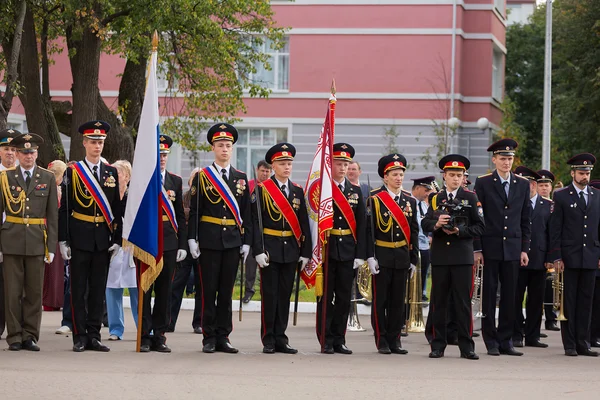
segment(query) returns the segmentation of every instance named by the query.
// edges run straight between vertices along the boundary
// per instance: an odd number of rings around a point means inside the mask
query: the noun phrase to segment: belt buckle
[[[282,238],[285,237],[285,232],[283,229],[281,232],[281,236]]]
[[[98,216],[94,216],[94,223],[99,223],[100,221],[100,217]]]
[[[227,221],[224,217],[221,221],[221,225],[224,226],[228,225],[227,224]]]
[[[397,248],[402,247],[400,246],[401,242],[394,242],[394,248]]]
[[[342,228],[338,228],[339,236],[342,236],[343,235]]]
[[[24,217],[23,219],[23,223],[27,225],[29,224],[29,219],[28,217]]]

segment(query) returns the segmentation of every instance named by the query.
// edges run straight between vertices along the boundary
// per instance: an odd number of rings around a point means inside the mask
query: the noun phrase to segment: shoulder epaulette
[[[401,189],[402,193],[410,197],[412,197],[412,193],[403,189],[402,190]]]
[[[37,166],[38,169],[43,170],[48,172],[53,173],[53,172],[47,169],[40,166]],[[12,167],[15,168],[17,167]]]
[[[167,171],[169,174],[179,178],[181,178],[181,176],[173,173],[169,171]]]
[[[529,179],[520,175],[516,174],[513,175],[524,180],[529,181]]]
[[[550,198],[543,196],[541,196],[542,198],[548,201],[552,202],[554,201]]]
[[[478,178],[481,178],[486,177],[492,175],[492,173],[488,173],[483,175],[478,176]]]
[[[303,189],[300,185],[295,183],[296,182],[292,182],[293,185],[299,188]]]
[[[474,191],[467,188],[463,187],[463,191],[467,193],[475,193]]]

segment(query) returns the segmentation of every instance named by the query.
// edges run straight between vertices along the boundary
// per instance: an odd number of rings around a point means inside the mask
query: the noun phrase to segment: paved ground
[[[236,322],[231,340],[242,352],[237,355],[201,353],[201,337],[191,332],[191,311],[181,311],[177,332],[170,334],[168,342],[173,349],[171,354],[135,354],[135,333],[131,317],[127,316],[128,328],[123,341],[107,342],[112,347],[111,353],[103,354],[88,351],[79,355],[71,351],[72,338],[53,334],[60,321],[60,313],[43,313],[41,353],[0,351],[0,399],[50,399],[54,398],[91,399],[103,398],[134,399],[336,399],[432,399],[598,399],[600,359],[584,357],[569,358],[563,355],[559,333],[550,332],[548,349],[525,348],[524,357],[491,357],[486,355],[480,338],[476,339],[477,350],[482,358],[478,361],[459,359],[458,348],[447,348],[445,359],[428,360],[429,348],[422,334],[413,334],[403,340],[403,346],[410,351],[408,355],[380,355],[376,353],[371,329],[365,333],[348,333],[348,346],[355,351],[353,356],[319,354],[314,332],[314,314],[300,314],[298,326],[289,328],[290,343],[302,352],[297,355],[263,355],[259,337],[259,313],[245,313],[243,322]],[[363,317],[363,325],[369,325],[368,320]]]

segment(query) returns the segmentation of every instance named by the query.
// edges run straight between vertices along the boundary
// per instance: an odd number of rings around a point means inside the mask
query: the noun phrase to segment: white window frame
[[[253,170],[257,165],[252,165],[251,152],[252,149],[259,149],[264,150],[265,153],[273,144],[250,145],[249,136],[248,137],[248,142],[244,145],[237,143],[233,146],[235,151],[233,155],[234,166],[248,174],[248,179],[253,179]],[[247,130],[249,135],[249,132],[256,129],[265,130],[277,129],[286,131],[286,136],[283,141],[290,143],[291,139],[291,125],[282,124],[254,123],[249,123],[247,124],[240,124],[236,126],[239,132],[242,130]],[[246,160],[245,165],[236,165],[238,161],[238,150],[241,148],[248,149],[246,156]],[[276,137],[275,139],[275,143],[279,143]]]
[[[290,81],[290,37],[286,36],[284,39],[287,43],[287,53],[284,49],[276,50],[267,47],[266,38],[262,45],[262,50],[264,54],[268,54],[274,61],[271,65],[271,70],[275,81],[270,83],[273,85],[263,85],[261,81],[253,82],[253,73],[249,73],[248,78],[250,82],[258,84],[270,90],[274,93],[289,93]],[[287,66],[288,70],[287,73],[287,87],[281,88],[282,87],[277,87],[278,83],[279,69],[281,68],[279,60],[281,56],[287,56]],[[244,92],[248,92],[248,89],[244,89]],[[258,67],[262,68],[262,65]]]
[[[491,94],[494,99],[501,103],[503,98],[504,90],[505,54],[498,48],[494,45],[492,55],[492,83]]]
[[[501,16],[506,17],[506,6],[507,8],[506,0],[494,0],[494,6]]]

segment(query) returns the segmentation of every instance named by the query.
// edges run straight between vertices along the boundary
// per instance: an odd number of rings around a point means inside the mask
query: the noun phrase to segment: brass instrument
[[[553,302],[554,310],[560,312],[556,319],[559,321],[566,321],[567,319],[564,314],[564,271],[559,271],[553,270],[552,273]]]
[[[351,332],[363,332],[367,330],[361,326],[358,314],[357,308],[357,304],[358,300],[356,298],[356,286],[353,281],[351,302],[350,311],[348,317],[347,326],[347,330]],[[369,289],[369,294],[371,293]]]
[[[486,316],[483,312],[483,301],[482,303],[483,295],[483,263],[478,263],[475,270],[474,283],[473,293],[471,301],[472,306],[478,305],[478,311],[474,315],[475,318],[483,318]]]
[[[372,277],[366,260],[365,263],[358,268],[357,273],[357,278],[356,278],[358,289],[363,298],[369,301],[372,301]]]
[[[406,298],[408,306],[408,317],[406,323],[406,331],[413,333],[420,333],[425,331],[425,324],[424,322],[422,305],[427,303],[422,301],[422,289],[421,266],[421,260],[419,256],[415,271],[408,281],[408,288]]]

